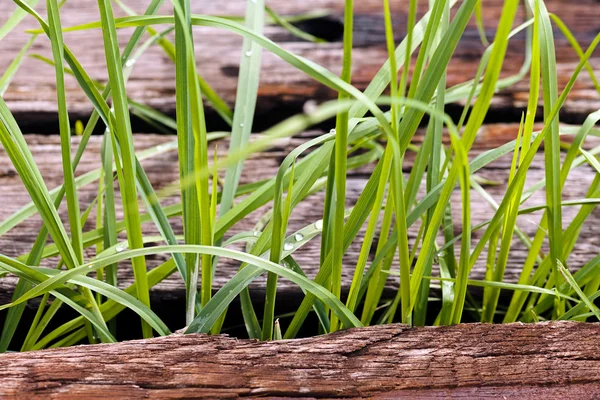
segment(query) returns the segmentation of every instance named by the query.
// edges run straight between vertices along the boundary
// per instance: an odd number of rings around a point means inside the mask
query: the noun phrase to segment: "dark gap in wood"
[[[173,333],[185,327],[185,294],[174,291],[166,293],[162,290],[161,293],[151,292],[151,308]],[[275,316],[280,320],[281,328],[285,331],[292,318],[291,313],[296,311],[304,297],[299,291],[285,291],[278,293],[275,311]],[[117,333],[116,337],[119,341],[141,339],[140,317],[128,308],[117,315]],[[223,328],[222,333],[238,338],[248,338],[238,296],[231,304]],[[21,319],[9,350],[18,351],[33,319],[39,303],[34,301],[26,309]],[[80,315],[67,305],[63,305],[51,322],[45,332],[45,334]],[[321,334],[319,321],[315,314],[311,311],[297,336],[299,338],[311,337]],[[260,289],[250,291],[254,307],[258,318],[262,324],[265,291]],[[430,301],[427,312],[426,325],[433,325],[438,314],[441,309],[441,301]],[[462,323],[471,323],[478,322],[476,315],[470,308],[468,300]],[[508,306],[511,298],[511,292],[503,290],[500,295],[499,311]],[[386,286],[382,298],[382,302],[392,301],[396,292]],[[379,322],[385,310],[379,310],[374,314],[373,323]],[[470,293],[477,297],[482,295],[481,287],[470,288]],[[348,288],[344,286],[341,300],[345,303],[348,293]],[[7,311],[0,312],[0,326],[3,326]],[[429,295],[438,297],[442,294],[436,289],[432,289]],[[356,314],[360,316],[363,302],[356,309]],[[502,315],[498,315],[496,323],[502,322]],[[401,322],[397,315],[393,322],[397,324]]]
[[[291,117],[303,113],[306,102],[297,100],[287,101],[283,99],[270,99],[263,99],[268,106],[258,106],[254,119],[253,132],[262,132]],[[14,116],[17,121],[22,132],[28,134],[54,135],[59,131],[57,114],[53,112],[15,112]],[[485,117],[484,124],[519,122],[526,109],[515,107],[497,107],[490,110]],[[208,131],[230,131],[231,127],[208,105],[205,109],[206,126]],[[176,132],[165,126],[164,132],[160,132],[155,126],[146,122],[132,113],[131,120],[133,132],[142,134],[151,133],[170,133],[175,134]],[[582,124],[587,116],[566,111],[560,114],[560,123],[575,124]],[[459,104],[449,104],[445,106],[445,111],[455,123],[459,120],[463,110],[463,106]],[[335,125],[335,118],[331,118],[320,123],[314,125],[310,128],[327,132]],[[72,126],[77,120],[87,123],[90,114],[71,113],[70,118]],[[97,125],[93,134],[104,134],[104,124],[100,121]],[[427,126],[429,119],[426,114],[420,123],[421,127]],[[175,113],[174,110],[165,113],[175,120]],[[538,122],[542,121],[543,113],[540,106]],[[387,111],[388,107],[381,106],[382,110]]]
[[[322,17],[309,19],[295,23],[293,24],[301,30],[314,36],[325,40],[328,42],[342,42],[344,26],[342,17],[334,15],[330,15]]]

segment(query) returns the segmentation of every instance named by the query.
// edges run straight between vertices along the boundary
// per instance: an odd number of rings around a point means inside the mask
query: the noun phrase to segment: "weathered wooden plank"
[[[57,135],[44,136],[27,135],[28,142],[49,187],[57,187],[62,181],[59,140]],[[0,221],[28,202],[29,198],[4,151],[0,150],[0,202]],[[303,138],[294,138],[281,141],[271,149],[247,161],[242,184],[274,176],[281,161],[291,149],[307,139]],[[41,225],[39,218],[31,218],[4,235],[0,236],[0,252],[9,256],[17,256],[28,251]],[[577,269],[600,252],[600,240],[593,229],[599,222],[600,214],[595,210],[584,226],[577,244],[569,260],[569,267]],[[157,190],[178,178],[176,152],[171,152],[142,162],[150,179]],[[519,127],[515,124],[486,125],[482,130],[472,153],[473,157],[491,146],[496,146],[514,137]],[[299,204],[291,215],[289,233],[314,222],[322,217],[323,194],[320,193]],[[491,196],[500,201],[505,191],[511,157],[510,153],[479,172],[482,177],[499,182],[498,186],[486,187]],[[564,199],[583,198],[594,176],[593,170],[588,166],[583,166],[572,171],[564,192]],[[153,289],[153,298],[157,303],[172,300],[181,302],[184,297],[183,283],[176,273]],[[319,237],[295,252],[296,259],[310,277],[315,275],[319,267]],[[369,165],[350,173],[348,180],[348,206],[353,205],[366,183],[368,172],[374,167]],[[513,282],[517,280],[527,253],[526,248],[516,239],[506,272],[506,280]],[[93,136],[78,170],[78,175],[99,166],[100,137]],[[353,270],[362,241],[362,232],[346,254],[343,276],[343,287],[346,292],[351,282]],[[472,216],[474,225],[489,219],[494,214],[491,208],[478,194],[472,191]],[[215,289],[219,288],[237,271],[238,265],[233,261],[221,259],[215,276]],[[243,231],[252,231],[261,214],[270,208],[269,203],[234,226],[228,235]],[[173,136],[147,135],[135,135],[136,147],[140,149],[173,140]],[[543,154],[539,153],[529,171],[527,187],[544,177]],[[519,217],[519,226],[530,235],[535,234],[541,213]],[[294,284],[282,279],[279,286],[280,293],[288,299],[297,299],[302,293]],[[8,276],[0,280],[0,302],[7,302],[15,283],[15,278]],[[81,206],[86,208],[96,195],[94,184],[80,189]],[[456,233],[460,232],[460,194],[458,187],[454,194],[453,204]],[[122,287],[133,282],[131,268],[124,262],[119,268]],[[483,278],[485,269],[485,253],[472,271],[473,278]],[[262,298],[264,291],[264,280],[260,278],[251,285],[253,295]],[[566,225],[577,212],[578,207],[565,207],[563,219]],[[545,203],[543,191],[534,195],[527,204],[532,205]],[[386,291],[388,296],[397,288],[398,280],[391,276]],[[159,256],[149,258],[149,268],[153,268],[166,258]],[[145,233],[159,235],[152,223],[144,225]],[[181,232],[180,219],[175,218],[171,220],[177,233]],[[414,154],[408,152],[405,171],[409,171]],[[410,229],[411,244],[416,236],[416,226]],[[177,197],[171,197],[163,203],[168,204],[178,201]],[[44,261],[45,266],[52,266],[56,259]],[[483,232],[474,232],[474,244]],[[66,214],[63,206],[60,213],[65,218]],[[225,151],[226,145],[222,144],[219,151]]]
[[[600,397],[600,384],[596,378],[600,370],[600,357],[596,350],[600,344],[600,325],[569,322],[495,325],[467,324],[445,327],[408,328],[399,324],[353,329],[306,339],[265,342],[234,339],[226,336],[180,335],[108,345],[80,346],[26,353],[0,355],[0,396],[7,399],[11,396],[31,398],[273,398],[290,397],[313,398],[515,398],[588,399]]]
[[[308,99],[321,100],[334,98],[334,93],[269,53],[264,55],[259,94],[257,125],[265,124],[278,118],[278,114],[290,114],[290,108],[296,110]],[[316,33],[321,32],[335,40],[329,44],[314,44],[300,41],[279,27],[271,26],[266,28],[265,33],[291,51],[308,58],[335,72],[339,72],[342,52],[341,35],[342,2],[329,0],[311,0],[300,2],[278,0],[268,3],[281,14],[294,14],[322,9],[330,10],[330,17],[305,23],[304,27]],[[53,68],[34,60],[28,60],[18,73],[4,97],[11,109],[27,127],[38,127],[48,121],[55,121],[56,106]],[[196,28],[195,33],[199,71],[224,99],[231,104],[234,100],[240,54],[241,39],[233,34],[210,28]],[[386,58],[381,1],[369,0],[356,5],[356,29],[353,84],[363,90]],[[174,113],[174,66],[157,46],[149,50],[136,66],[128,86],[130,97],[169,113]],[[584,48],[589,44],[598,31],[596,22],[600,16],[600,9],[593,0],[570,2],[563,0],[548,0],[548,9],[563,18]],[[92,77],[104,81],[106,76],[100,31],[66,33],[65,40]],[[472,78],[483,50],[473,21],[469,26],[448,69],[448,85],[454,85]],[[600,107],[600,100],[588,75],[583,72],[563,110],[563,115],[571,121],[581,120],[582,116]],[[503,113],[495,117],[498,121],[517,120],[527,101],[528,81],[526,80],[496,95],[492,109]],[[36,28],[36,22],[28,17],[21,26],[0,42],[0,72],[5,69],[28,38],[22,33],[23,28]],[[62,13],[63,25],[67,26],[99,19],[95,0],[80,0],[76,2],[67,2]],[[578,60],[567,41],[557,32],[557,51],[560,86],[564,86]],[[193,2],[194,11],[198,13],[224,15],[244,15],[244,1],[230,1],[226,2]],[[72,117],[84,117],[90,113],[92,107],[73,79],[68,79],[67,88]],[[523,60],[524,36],[520,35],[511,40],[503,74],[515,74],[519,69]],[[503,0],[485,0],[484,5],[484,18],[488,36],[492,39],[502,6]],[[398,40],[405,33],[407,2],[396,0],[392,2]],[[39,37],[32,50],[50,56],[49,41],[44,37]],[[0,3],[0,22],[15,6],[8,0]],[[140,13],[149,0],[133,0],[126,3]],[[595,69],[600,68],[600,55],[597,51],[591,61]],[[124,45],[130,31],[124,30],[120,36]],[[164,14],[171,13],[167,3],[162,10]],[[516,21],[523,21],[524,14],[522,9]],[[422,12],[427,2],[421,2]],[[43,1],[39,7],[43,11]]]

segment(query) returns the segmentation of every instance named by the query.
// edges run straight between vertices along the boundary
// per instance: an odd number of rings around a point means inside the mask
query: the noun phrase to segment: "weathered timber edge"
[[[600,384],[597,378],[600,368],[600,324],[568,322],[551,322],[535,324],[509,324],[503,325],[465,324],[448,327],[409,328],[398,324],[354,329],[313,338],[270,342],[239,340],[227,336],[179,335],[107,345],[82,346],[25,353],[13,353],[0,356],[0,397],[44,398],[216,398],[259,397],[344,398],[376,397],[381,398],[483,397],[508,398],[599,398]]]

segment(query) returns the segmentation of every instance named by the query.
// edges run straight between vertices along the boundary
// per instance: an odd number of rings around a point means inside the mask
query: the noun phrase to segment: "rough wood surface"
[[[274,0],[268,4],[284,16],[323,9],[331,11],[328,17],[306,23],[302,27],[316,34],[325,35],[334,41],[323,45],[301,41],[278,26],[267,26],[264,33],[289,50],[312,60],[337,73],[341,67],[342,45],[341,41],[343,2],[330,0],[314,0],[300,1]],[[265,53],[263,60],[259,93],[257,124],[263,119],[273,119],[273,109],[282,114],[289,113],[291,107],[297,109],[308,99],[322,100],[333,98],[335,94],[271,54]],[[22,122],[34,126],[56,120],[54,72],[51,67],[34,60],[27,60],[4,96],[11,109]],[[227,102],[234,103],[242,40],[234,34],[211,28],[195,28],[196,52],[200,72]],[[387,57],[384,38],[382,6],[380,0],[369,0],[356,3],[354,65],[353,84],[363,90]],[[135,68],[128,86],[130,96],[137,100],[170,113],[175,109],[174,66],[159,47],[152,47]],[[564,0],[547,0],[547,8],[563,19],[583,47],[587,47],[597,33],[600,10],[595,0],[570,1]],[[64,39],[92,77],[101,80],[106,80],[105,64],[100,30],[67,33]],[[448,70],[448,85],[454,85],[472,78],[483,50],[472,20],[458,47]],[[582,116],[600,107],[600,100],[589,77],[584,70],[563,110],[563,115],[571,120],[581,120]],[[495,120],[518,119],[527,102],[528,84],[527,79],[496,95],[492,109],[503,113]],[[68,26],[99,20],[96,0],[68,1],[62,10],[62,24]],[[22,29],[38,27],[32,18],[27,18],[19,27],[0,42],[0,72],[7,67],[27,39]],[[564,86],[578,61],[577,56],[559,31],[556,32],[559,86]],[[245,1],[191,2],[195,13],[223,15],[244,15]],[[91,105],[72,78],[67,83],[71,116],[84,117],[91,112]],[[523,61],[524,35],[518,35],[510,42],[503,74],[515,74]],[[489,38],[493,37],[503,4],[503,0],[484,0],[483,5],[486,31]],[[399,41],[405,33],[407,1],[393,0],[392,5],[396,34]],[[38,37],[32,52],[50,55],[48,38]],[[5,0],[0,3],[0,24],[16,6],[9,0]],[[149,0],[130,0],[126,4],[142,13]],[[590,61],[594,68],[600,68],[600,55],[597,51]],[[123,30],[120,36],[123,46],[131,31]],[[161,13],[173,14],[166,1]],[[516,21],[523,21],[525,11],[521,9]],[[420,16],[425,11],[426,2],[420,2]],[[44,1],[35,8],[44,11]],[[115,6],[116,14],[124,14]]]
[[[57,187],[62,181],[59,140],[57,135],[46,136],[28,135],[27,139],[49,188]],[[307,137],[299,137],[280,141],[272,148],[247,161],[241,183],[247,183],[273,176],[281,161],[292,148],[305,141]],[[0,205],[0,220],[3,220],[30,200],[3,149],[0,149]],[[569,267],[576,270],[600,252],[600,239],[593,229],[599,224],[600,212],[595,210],[583,227],[578,242],[568,262]],[[17,256],[29,250],[42,222],[38,218],[31,218],[4,235],[0,236],[0,252],[9,256]],[[175,151],[141,162],[155,188],[159,189],[178,179],[177,158]],[[323,193],[314,195],[298,205],[291,215],[289,233],[322,218]],[[481,132],[471,155],[473,157],[490,147],[514,138],[518,129],[517,124],[487,125]],[[485,187],[499,203],[505,191],[511,157],[509,154],[480,171],[479,175],[490,180],[497,181],[499,185]],[[572,171],[564,191],[564,199],[583,198],[594,177],[594,172],[589,166],[585,165]],[[183,301],[185,295],[183,283],[176,274],[159,284],[152,291],[156,304],[170,300]],[[316,238],[295,253],[295,258],[310,277],[314,276],[318,269],[320,238]],[[348,206],[352,206],[362,190],[373,166],[369,165],[350,173],[348,180]],[[511,282],[517,281],[527,250],[520,241],[515,240],[506,273],[506,279]],[[78,175],[99,166],[100,137],[93,136],[78,170]],[[343,276],[343,287],[346,292],[352,279],[352,273],[362,242],[359,235],[346,254]],[[492,208],[475,191],[471,193],[474,225],[489,219],[493,214]],[[238,264],[230,260],[220,259],[215,278],[215,289],[220,288],[237,270]],[[251,231],[261,214],[268,210],[269,203],[234,226],[228,235],[243,231]],[[173,140],[173,136],[147,135],[136,135],[136,148],[141,149]],[[543,153],[539,153],[529,172],[527,188],[544,177]],[[518,225],[531,236],[535,233],[541,213],[519,216]],[[17,279],[9,276],[0,280],[0,303],[7,302]],[[300,288],[282,278],[279,285],[280,292],[288,299],[297,299],[301,294]],[[92,184],[80,189],[81,206],[86,208],[96,195],[96,187]],[[126,263],[122,263],[119,268],[121,287],[133,282],[131,267]],[[458,189],[454,193],[454,205],[455,231],[460,233],[460,193]],[[252,295],[262,299],[264,294],[264,276],[252,283]],[[483,254],[472,273],[472,278],[481,279],[485,271],[485,254]],[[565,207],[563,218],[565,226],[578,211],[578,207]],[[544,204],[544,190],[534,195],[526,205]],[[149,257],[148,266],[152,268],[166,259],[161,256]],[[391,293],[398,285],[397,277],[390,277],[386,292]],[[405,171],[409,171],[415,153],[408,152]],[[181,232],[180,218],[173,218],[172,223],[177,233]],[[145,224],[145,232],[158,235],[153,224]],[[410,230],[411,244],[416,236],[416,226]],[[179,200],[173,196],[162,203],[169,204]],[[473,236],[474,244],[483,232],[478,230]],[[54,266],[56,259],[49,259],[43,265]],[[220,145],[220,152],[226,150],[226,145]],[[64,219],[66,214],[63,206],[61,210]],[[316,132],[307,132],[305,136],[311,136]],[[93,213],[89,220],[94,220]]]
[[[181,335],[109,345],[81,346],[18,354],[0,355],[0,396],[27,398],[275,398],[287,397],[306,398],[503,398],[536,399],[541,397],[555,399],[591,399],[600,397],[600,356],[597,350],[600,345],[600,325],[569,322],[555,322],[530,325],[517,324],[497,325],[469,324],[446,327],[407,328],[401,324],[354,329],[312,338],[269,342],[238,340],[225,336]]]

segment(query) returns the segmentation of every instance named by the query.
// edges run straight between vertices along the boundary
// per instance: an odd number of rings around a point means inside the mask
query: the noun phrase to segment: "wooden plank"
[[[62,181],[59,140],[58,136],[26,135],[27,140],[49,188],[57,187]],[[281,161],[293,148],[306,140],[304,136],[281,141],[269,150],[247,161],[241,183],[247,183],[274,176]],[[4,150],[0,150],[0,205],[0,221],[4,219],[30,201]],[[0,237],[0,252],[9,256],[17,256],[28,251],[41,225],[39,218],[31,218]],[[576,246],[568,262],[568,266],[576,270],[600,252],[600,242],[594,228],[599,223],[600,213],[594,212],[583,228]],[[177,155],[175,151],[141,162],[156,190],[178,179]],[[518,124],[496,124],[485,126],[481,131],[471,156],[475,156],[491,146],[496,146],[514,137],[518,129]],[[323,193],[319,193],[300,203],[292,213],[289,232],[293,232],[322,218]],[[491,196],[500,201],[505,191],[511,157],[509,154],[480,171],[479,175],[490,180],[499,181],[499,185],[486,187]],[[588,166],[583,166],[572,171],[564,192],[564,199],[583,198],[594,177],[594,171]],[[175,274],[159,284],[151,291],[156,305],[170,301],[183,301],[185,295],[182,280]],[[295,253],[295,258],[311,278],[318,272],[320,239],[316,238]],[[373,167],[369,165],[351,172],[348,179],[348,206],[352,206],[360,194]],[[506,273],[507,281],[514,282],[518,279],[527,251],[522,243],[515,240]],[[99,153],[101,137],[93,135],[78,170],[79,175],[99,166]],[[343,291],[347,292],[361,244],[362,232],[346,253],[343,274]],[[472,191],[473,225],[488,220],[494,214],[491,208],[478,194]],[[221,287],[238,269],[238,264],[230,260],[221,259],[215,277],[215,290]],[[267,204],[234,226],[227,236],[243,231],[252,231],[261,214],[268,210],[271,205]],[[137,150],[174,140],[173,136],[149,135],[135,135]],[[544,177],[543,153],[536,156],[528,176],[528,187]],[[535,233],[541,214],[539,213],[519,217],[519,226],[531,236]],[[287,300],[297,300],[301,295],[300,288],[281,278],[279,286],[280,293]],[[0,280],[0,303],[7,302],[15,285],[16,278],[9,276]],[[95,185],[90,185],[80,190],[81,206],[86,208],[96,195]],[[453,199],[453,207],[456,233],[460,233],[460,193],[457,187]],[[133,282],[132,270],[126,262],[119,267],[121,287]],[[480,258],[472,273],[473,279],[482,279],[485,271],[485,252]],[[264,276],[254,282],[251,287],[253,296],[262,299],[264,295]],[[578,211],[578,207],[564,207],[563,219],[566,225]],[[392,295],[398,286],[398,277],[390,277],[386,291],[386,296]],[[526,205],[544,204],[544,191],[535,194]],[[150,257],[148,264],[151,269],[166,259],[162,256]],[[145,233],[159,235],[154,226],[150,223],[144,226]],[[406,160],[405,172],[409,170],[415,154],[408,152]],[[175,218],[171,220],[177,233],[181,232],[180,219]],[[417,234],[415,225],[410,231],[410,240],[412,245]],[[482,236],[482,230],[473,234],[473,244]],[[44,265],[51,267],[55,265],[56,259],[45,260]],[[162,203],[169,204],[179,200],[173,196]],[[219,146],[220,152],[226,151],[227,145],[223,143]],[[64,204],[60,214],[66,219]],[[317,132],[307,132],[305,136],[314,136]],[[86,255],[93,256],[93,249]],[[93,212],[89,219],[94,221]]]
[[[265,342],[235,339],[226,336],[180,335],[106,345],[82,346],[25,353],[4,354],[0,356],[0,397],[16,396],[31,399],[44,398],[279,398],[283,397],[320,398],[512,398],[588,399],[600,397],[600,383],[596,378],[600,370],[600,357],[596,350],[600,344],[600,325],[570,322],[493,325],[467,324],[444,327],[409,328],[398,324],[354,329],[306,339]]]
[[[308,99],[320,101],[333,98],[335,94],[271,54],[265,54],[262,67],[256,126],[261,126],[297,110]],[[315,33],[324,33],[335,40],[329,44],[314,44],[301,41],[277,26],[268,26],[264,32],[287,49],[312,60],[338,74],[341,65],[342,45],[340,41],[343,2],[328,0],[310,0],[299,2],[275,0],[268,4],[279,12],[286,15],[323,9],[331,11],[327,18],[307,22],[303,26]],[[34,60],[27,60],[4,97],[11,109],[27,129],[35,131],[34,127],[52,129],[46,124],[57,119],[53,68]],[[234,103],[240,53],[241,39],[233,34],[210,28],[196,28],[195,33],[199,71],[228,103]],[[386,58],[381,1],[369,0],[356,4],[356,29],[353,84],[363,90]],[[175,113],[174,67],[159,47],[154,47],[148,51],[135,68],[128,86],[130,97],[169,113]],[[549,0],[546,6],[564,20],[584,48],[592,41],[597,32],[596,22],[600,17],[600,9],[594,0],[577,1]],[[92,77],[104,81],[106,74],[100,31],[72,32],[65,35],[65,40]],[[448,85],[454,85],[472,78],[483,49],[472,20],[460,43],[448,71]],[[562,111],[565,118],[572,122],[600,107],[600,100],[589,77],[583,72]],[[501,112],[492,118],[500,122],[517,121],[527,102],[529,81],[525,80],[495,96],[492,111]],[[21,25],[0,43],[0,72],[7,67],[29,36],[22,33],[23,29],[37,27],[33,18],[27,18]],[[65,4],[62,14],[63,25],[68,26],[99,19],[95,0],[81,0]],[[559,87],[564,86],[579,59],[558,31],[556,37],[558,63]],[[245,2],[241,1],[224,2],[193,2],[194,12],[208,14],[243,15]],[[91,112],[91,105],[72,78],[66,82],[72,117],[83,118]],[[515,74],[523,63],[524,35],[519,35],[510,42],[503,74]],[[485,28],[490,39],[494,34],[494,28],[501,13],[502,0],[484,0]],[[407,1],[393,0],[392,5],[398,41],[405,32]],[[49,41],[41,36],[33,48],[34,52],[50,56]],[[0,23],[15,7],[10,0],[0,3]],[[131,0],[126,3],[139,12],[143,11],[149,0]],[[596,52],[591,62],[595,69],[600,68],[600,53]],[[123,46],[130,30],[124,30],[120,36]],[[523,21],[524,14],[522,9],[516,21]],[[162,14],[172,13],[166,4]],[[427,2],[421,2],[422,12]],[[45,9],[41,1],[38,9]]]

